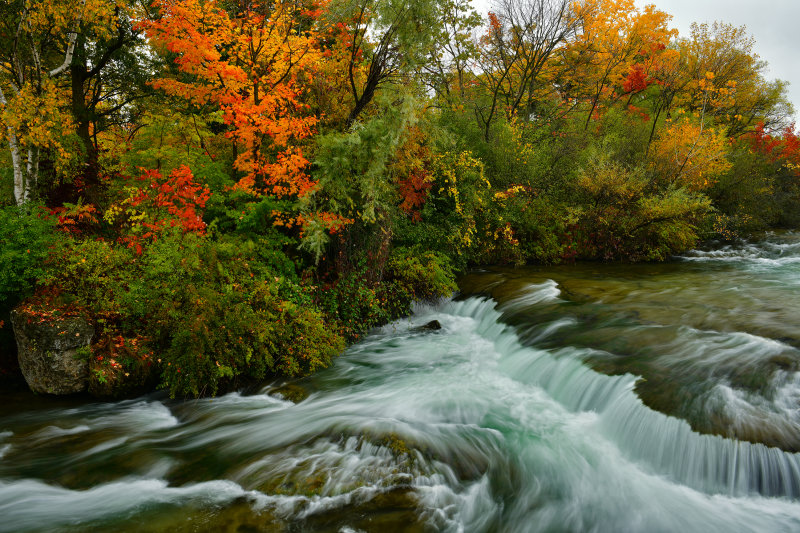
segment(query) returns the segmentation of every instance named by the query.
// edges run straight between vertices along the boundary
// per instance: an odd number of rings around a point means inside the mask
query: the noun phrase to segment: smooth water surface
[[[463,531],[467,532],[564,531],[800,531],[800,304],[800,234],[769,235],[763,242],[698,251],[665,265],[578,265],[480,272],[464,278],[459,300],[419,309],[415,316],[383,328],[349,350],[330,369],[281,391],[268,387],[254,395],[231,394],[215,399],[172,401],[157,395],[113,404],[47,400],[28,396],[0,396],[0,531]],[[434,319],[442,323],[441,331],[420,331],[413,328]]]

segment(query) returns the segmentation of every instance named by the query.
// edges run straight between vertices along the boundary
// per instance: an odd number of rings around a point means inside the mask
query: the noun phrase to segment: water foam
[[[792,498],[800,498],[800,456],[764,446],[693,432],[687,422],[653,411],[645,406],[633,391],[637,378],[631,375],[607,376],[596,373],[581,363],[582,355],[577,350],[569,348],[551,352],[526,348],[507,338],[496,340],[505,355],[503,365],[506,372],[520,382],[541,387],[571,411],[592,411],[598,414],[603,433],[631,457],[642,462],[655,473],[668,475],[676,481],[707,493],[747,496],[755,493]],[[489,309],[490,301],[475,317],[483,323],[499,320],[497,312]],[[465,313],[474,313],[474,309],[464,308]]]

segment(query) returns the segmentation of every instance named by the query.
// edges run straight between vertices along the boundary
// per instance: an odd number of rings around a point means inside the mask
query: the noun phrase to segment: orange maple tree
[[[300,145],[302,140],[311,136],[318,121],[301,98],[305,83],[303,78],[322,58],[318,32],[313,25],[320,12],[321,4],[305,4],[284,0],[269,2],[254,1],[238,6],[235,15],[226,11],[217,0],[156,0],[161,17],[141,23],[152,44],[158,49],[171,53],[181,75],[158,79],[154,85],[170,95],[179,97],[195,105],[211,106],[220,109],[228,129],[226,136],[234,142],[237,155],[234,165],[241,176],[236,186],[257,195],[272,195],[278,197],[301,197],[316,186],[308,171],[309,164]]]

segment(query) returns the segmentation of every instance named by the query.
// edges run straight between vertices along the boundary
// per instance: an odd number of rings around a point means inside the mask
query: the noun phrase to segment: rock
[[[441,323],[437,320],[433,320],[425,324],[412,329],[412,331],[422,332],[429,331],[437,331],[442,329]]]
[[[309,392],[303,387],[294,383],[286,383],[278,387],[269,390],[267,394],[274,395],[278,395],[282,398],[296,404],[301,402],[309,396]]]
[[[777,355],[770,358],[769,362],[776,366],[781,370],[786,371],[795,371],[797,367],[797,362],[789,355],[784,355],[780,354],[782,355]]]
[[[26,381],[31,390],[37,393],[63,395],[83,392],[88,387],[88,357],[80,353],[90,345],[95,333],[94,328],[89,321],[81,317],[60,317],[43,320],[30,318],[27,314],[14,310],[10,316],[17,342],[19,366]]]

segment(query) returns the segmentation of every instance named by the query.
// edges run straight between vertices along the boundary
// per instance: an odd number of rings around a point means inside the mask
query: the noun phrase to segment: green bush
[[[405,286],[415,300],[434,300],[452,295],[457,289],[454,279],[454,274],[450,259],[436,251],[404,248],[400,247],[392,250],[385,272],[387,278]]]
[[[604,154],[597,154],[582,172],[576,183],[581,205],[574,213],[576,221],[567,232],[568,258],[637,261],[658,261],[691,248],[698,240],[697,226],[710,210],[710,200],[702,194],[673,186],[657,189],[650,175],[641,167],[630,168],[611,160]]]
[[[499,262],[520,264],[531,262],[550,264],[560,262],[564,251],[564,245],[562,240],[568,215],[565,207],[557,203],[550,197],[523,190],[504,199],[496,199],[495,203],[496,219],[505,222],[494,230],[490,240],[480,248],[486,255],[482,258],[484,262],[495,263]]]
[[[365,261],[361,261],[352,271],[342,274],[332,282],[324,283],[317,292],[317,304],[331,323],[335,325],[338,333],[351,343],[356,341],[371,328],[385,324],[390,320],[391,314],[388,309],[386,295],[379,292],[377,283],[371,280]]]
[[[42,276],[45,270],[45,262],[55,241],[53,230],[55,222],[46,216],[43,210],[33,206],[20,207],[11,206],[0,208],[0,281],[0,305],[10,305],[31,293],[37,280]]]
[[[309,288],[299,285],[295,276],[272,270],[271,265],[282,252],[263,239],[254,241],[238,236],[204,236],[176,230],[162,234],[139,255],[122,246],[94,240],[76,241],[64,248],[48,279],[49,284],[60,291],[59,303],[77,305],[102,325],[101,338],[118,336],[137,339],[146,344],[161,373],[161,384],[173,396],[216,394],[220,387],[234,386],[242,380],[257,380],[273,374],[293,376],[307,374],[330,364],[333,357],[343,350],[344,343],[313,306]],[[95,352],[95,360],[108,360],[109,354]],[[122,358],[117,362],[124,367],[134,362]],[[103,343],[102,348],[111,349],[115,343]]]
[[[386,266],[382,301],[385,301],[389,315],[393,318],[410,314],[413,301],[431,301],[450,296],[457,290],[453,268],[450,260],[443,254],[433,251],[423,251],[418,248],[412,249],[402,247],[393,249]]]
[[[74,239],[63,235],[61,243],[55,248],[50,266],[41,279],[41,284],[55,289],[55,300],[48,304],[57,307],[77,307],[86,311],[94,317],[111,319],[127,312],[119,298],[129,290],[129,284],[140,276],[140,270],[136,254],[125,246],[120,246],[108,241],[96,239]]]

